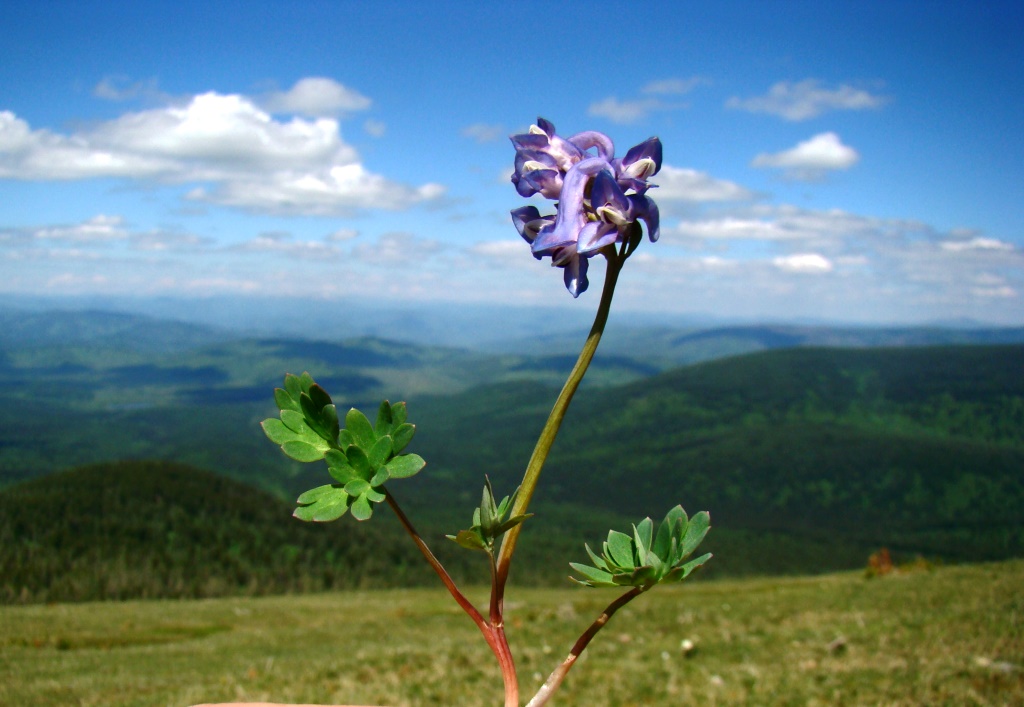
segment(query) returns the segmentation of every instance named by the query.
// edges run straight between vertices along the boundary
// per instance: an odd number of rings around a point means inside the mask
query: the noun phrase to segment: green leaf
[[[609,559],[616,565],[623,568],[633,568],[635,565],[633,554],[633,543],[631,537],[623,533],[613,530],[609,532],[608,540],[605,544],[605,555]]]
[[[295,434],[292,430],[288,429],[280,419],[276,418],[270,418],[261,422],[261,426],[264,431],[266,436],[274,443],[280,445],[295,438]]]
[[[482,499],[480,507],[480,516],[481,520],[480,524],[484,535],[493,537],[494,531],[497,524],[497,511],[491,485],[486,476],[485,479],[485,485],[482,494]]]
[[[281,447],[284,453],[291,458],[301,462],[313,462],[324,458],[326,450],[326,448],[319,448],[305,441],[299,440],[293,440],[284,443]]]
[[[354,497],[361,496],[371,488],[369,482],[360,478],[352,480],[345,484],[345,492]]]
[[[383,400],[379,408],[374,428],[375,433],[378,438],[391,433],[392,429],[392,410],[388,400]]]
[[[291,396],[287,391],[281,388],[275,388],[274,393],[274,398],[276,406],[281,410],[287,409],[296,411],[300,410],[299,404]]]
[[[569,578],[579,583],[595,587],[611,587],[616,585],[612,574],[596,568],[577,563],[570,563],[570,567],[586,579],[582,581],[572,577]]]
[[[293,513],[295,517],[305,521],[325,522],[334,520],[341,517],[348,509],[349,497],[342,488],[336,485],[325,485],[310,490],[300,495],[297,501],[300,505]]]
[[[379,487],[386,483],[390,478],[389,471],[386,466],[381,466],[370,480],[370,485],[373,487]]]
[[[342,484],[347,483],[353,479],[359,478],[355,470],[351,467],[345,454],[335,449],[330,449],[325,455],[329,473],[336,481]]]
[[[361,495],[351,504],[350,509],[353,517],[360,521],[368,520],[372,515],[372,506],[369,500],[365,495]]]
[[[460,530],[455,536],[447,535],[447,537],[466,549],[487,551],[488,546],[479,533],[471,530]]]
[[[320,420],[324,429],[327,434],[325,438],[330,444],[335,444],[340,430],[340,425],[336,408],[332,403],[324,407],[320,412]]]
[[[353,445],[346,450],[346,455],[350,464],[360,478],[368,481],[374,474],[376,470],[371,467],[368,457],[361,447],[357,445]]]
[[[313,405],[315,410],[321,410],[325,407],[332,404],[332,400],[330,396],[322,387],[317,384],[312,384],[308,390],[308,395]]]
[[[662,581],[667,583],[670,582],[682,581],[687,578],[692,571],[707,562],[712,557],[712,553],[708,553],[677,567],[663,577]]]
[[[393,452],[396,454],[400,453],[411,441],[415,434],[416,428],[413,424],[404,423],[395,427],[392,433],[393,441]]]
[[[419,472],[424,467],[426,463],[422,458],[415,454],[408,454],[395,457],[386,464],[389,474],[393,478],[407,478],[412,476]]]
[[[685,535],[682,540],[682,549],[681,558],[687,557],[700,545],[710,528],[710,516],[705,510],[696,514],[690,520]]]
[[[638,525],[633,526],[637,557],[637,561],[642,563],[644,559],[651,547],[653,530],[653,522],[648,516]]]
[[[512,528],[520,524],[531,516],[535,515],[531,513],[529,514],[522,514],[514,516],[503,522],[496,528],[494,535],[497,537],[503,534]]]
[[[312,401],[308,394],[304,393],[300,397],[300,404],[302,408],[303,418],[306,425],[315,433],[320,437],[333,442],[333,437],[320,419],[320,411]]]
[[[365,450],[369,450],[376,441],[376,436],[368,419],[363,413],[353,407],[346,415],[345,420],[345,427],[351,433],[355,445]]]
[[[340,429],[337,438],[337,443],[341,450],[347,450],[350,446],[354,444],[354,438],[349,430],[345,429]]]
[[[407,407],[405,402],[399,402],[392,406],[391,407],[391,411],[393,430],[406,422],[407,414]]]
[[[308,435],[311,431],[305,420],[303,413],[292,410],[282,410],[280,416],[283,423],[287,428],[298,434],[303,434]]]
[[[368,450],[367,457],[371,468],[375,471],[383,466],[390,457],[392,452],[392,438],[388,435],[384,435],[378,439],[376,443]]]
[[[607,571],[609,568],[606,561],[595,553],[593,551],[589,546],[589,544],[585,544],[585,549],[594,565],[598,568]]]
[[[614,578],[617,585],[624,586],[642,586],[652,584],[656,579],[657,574],[654,567],[644,566],[639,568],[628,574],[618,575]]]
[[[373,488],[369,488],[363,495],[370,501],[375,503],[379,503],[387,499],[385,494]]]
[[[674,521],[671,516],[674,508],[659,525],[659,526],[652,550],[663,560],[668,561],[672,543]],[[681,506],[676,506],[677,509],[682,510]]]
[[[297,411],[300,410],[298,401],[299,397],[303,391],[300,378],[292,374],[286,374],[284,381],[285,389],[287,393],[294,403],[294,407],[289,406],[289,408]]]

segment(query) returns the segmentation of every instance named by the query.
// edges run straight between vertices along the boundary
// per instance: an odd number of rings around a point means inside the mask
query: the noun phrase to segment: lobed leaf
[[[281,447],[284,453],[289,457],[297,461],[304,462],[314,462],[323,459],[327,450],[326,446],[319,447],[302,440],[292,440],[284,443]]]
[[[294,517],[304,521],[327,522],[341,517],[348,510],[349,502],[349,497],[342,487],[335,485],[325,485],[310,490],[300,495],[297,501],[300,505],[293,513]]]
[[[415,425],[404,423],[395,427],[392,433],[393,441],[393,452],[396,454],[400,453],[411,441],[416,431]]]
[[[376,436],[372,427],[368,419],[363,413],[353,407],[346,415],[345,420],[345,427],[351,434],[355,445],[365,450],[369,450],[376,441]]]
[[[700,545],[710,528],[710,517],[708,512],[703,511],[696,514],[690,520],[685,533],[681,541],[682,548],[681,559],[688,556]]]
[[[383,400],[379,408],[374,428],[375,433],[378,438],[385,435],[389,435],[392,431],[393,425],[393,420],[392,409],[388,400]]]
[[[412,476],[419,472],[427,463],[419,456],[415,454],[408,454],[394,457],[385,465],[391,478],[407,478]]]
[[[630,568],[635,567],[633,552],[633,542],[629,535],[621,532],[613,530],[609,532],[608,539],[604,546],[606,558],[619,567],[626,568]]]
[[[574,581],[587,586],[598,587],[608,587],[617,586],[612,574],[603,570],[593,567],[577,563],[570,563],[570,567],[586,579],[582,580],[570,577]]]
[[[372,506],[369,500],[365,495],[361,495],[354,500],[351,505],[350,508],[353,517],[360,521],[368,520],[372,515]]]
[[[446,537],[452,540],[461,546],[468,549],[475,550],[487,550],[488,546],[478,531],[470,530],[461,530],[455,535],[447,535]]]

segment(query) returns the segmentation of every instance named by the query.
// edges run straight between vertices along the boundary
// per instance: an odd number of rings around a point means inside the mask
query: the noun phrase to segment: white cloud
[[[123,218],[119,216],[109,216],[100,214],[82,223],[71,225],[54,226],[44,227],[31,231],[31,235],[34,239],[41,240],[84,243],[108,242],[127,239],[129,234]]]
[[[330,242],[338,242],[350,240],[357,238],[359,234],[358,230],[347,228],[342,228],[333,232],[326,237],[326,240]]]
[[[244,96],[210,93],[195,96],[185,104],[127,113],[118,118],[66,135],[42,129],[35,130],[11,112],[0,112],[0,178],[27,180],[70,180],[107,177],[199,184],[189,192],[189,198],[255,211],[295,214],[334,215],[367,208],[398,209],[439,198],[446,190],[439,184],[404,185],[368,171],[361,163],[357,151],[342,140],[336,118],[277,120]]]
[[[474,123],[465,127],[459,133],[464,137],[469,138],[481,144],[500,140],[507,137],[506,131],[503,125],[499,124]]]
[[[303,240],[294,240],[290,234],[282,232],[266,232],[260,234],[255,238],[231,249],[241,252],[270,253],[288,257],[321,261],[340,258],[343,252],[336,246],[327,242]]]
[[[660,108],[663,104],[657,99],[637,99],[621,101],[616,97],[612,96],[591,104],[588,109],[588,115],[606,118],[618,124],[624,124],[636,122],[644,118],[653,110]]]
[[[351,253],[352,257],[366,263],[391,266],[402,266],[421,263],[442,250],[443,246],[436,241],[418,237],[413,234],[405,232],[392,232],[382,234],[374,244],[361,244],[352,249]]]
[[[833,264],[828,259],[821,255],[816,253],[803,253],[791,255],[775,257],[772,261],[774,266],[786,272],[801,273],[811,273],[813,274],[831,272],[833,268]]]
[[[699,77],[693,77],[686,79],[674,78],[652,81],[648,83],[641,88],[641,93],[647,94],[668,95],[679,95],[688,93],[706,81]]]
[[[816,79],[808,79],[795,83],[787,81],[778,82],[770,88],[767,95],[742,99],[734,96],[727,101],[726,106],[730,108],[775,115],[790,121],[800,121],[810,119],[829,111],[874,109],[884,104],[885,98],[845,84],[832,88],[823,87]]]
[[[122,253],[126,250],[152,252],[189,251],[210,245],[213,240],[190,233],[157,229],[143,231],[133,230],[122,216],[99,214],[79,223],[43,225],[0,230],[0,245],[7,249],[4,257],[85,258],[99,257],[96,252],[103,251],[108,258],[112,248]]]
[[[954,240],[946,241],[941,243],[941,248],[945,250],[953,252],[974,251],[980,250],[985,251],[1011,251],[1015,248],[1012,244],[996,239],[977,236],[967,240]]]
[[[668,230],[685,238],[714,239],[777,240],[797,236],[781,227],[774,221],[751,218],[741,218],[730,216],[717,218],[701,220],[682,221],[671,229],[662,228],[663,232]]]
[[[94,88],[92,92],[95,97],[111,101],[119,102],[143,98],[152,100],[167,101],[169,97],[159,90],[157,81],[153,79],[132,82],[125,76],[111,76],[103,78]]]
[[[323,117],[356,112],[368,109],[373,104],[369,98],[329,78],[323,77],[307,77],[296,82],[289,91],[269,93],[262,101],[263,107],[270,113],[296,114],[311,117]]]
[[[831,132],[826,132],[814,136],[790,149],[774,154],[763,153],[756,156],[750,166],[762,168],[766,167],[783,169],[788,177],[800,180],[812,180],[821,178],[829,170],[847,170],[859,161],[859,155],[855,149],[843,144],[839,136]]]
[[[365,132],[373,137],[382,137],[386,132],[387,128],[385,123],[381,121],[373,119],[368,119],[364,122],[363,127]]]
[[[691,169],[675,167],[665,164],[651,180],[658,188],[650,193],[659,204],[664,201],[709,202],[748,201],[756,197],[754,193],[733,182],[712,177],[706,173]]]

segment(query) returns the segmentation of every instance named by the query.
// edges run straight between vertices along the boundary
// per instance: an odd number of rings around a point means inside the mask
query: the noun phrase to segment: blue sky
[[[501,3],[413,2],[13,2],[0,8],[0,294],[154,296],[270,295],[344,301],[372,297],[391,302],[596,306],[603,266],[593,265],[591,290],[574,302],[546,261],[534,261],[507,214],[524,203],[508,181],[514,152],[507,138],[544,116],[564,135],[591,129],[608,133],[620,154],[653,134],[665,143],[665,164],[651,193],[662,211],[662,238],[636,252],[619,282],[618,308],[768,320],[814,319],[862,323],[915,323],[967,319],[996,324],[1024,325],[1024,7],[1018,2]]]

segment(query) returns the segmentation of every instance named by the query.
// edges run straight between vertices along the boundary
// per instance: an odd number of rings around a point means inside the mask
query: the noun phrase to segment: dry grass
[[[871,580],[852,573],[810,578],[709,582],[652,591],[618,613],[570,675],[554,703],[564,705],[906,705],[933,704],[1022,705],[1024,695],[1024,560],[899,574]],[[439,590],[394,590],[269,598],[0,607],[0,705],[188,705],[196,702],[236,700],[397,705],[499,705],[500,677],[475,628]],[[614,594],[593,589],[513,590],[507,614],[524,694],[537,686]],[[681,647],[684,639],[696,646],[688,655]]]

